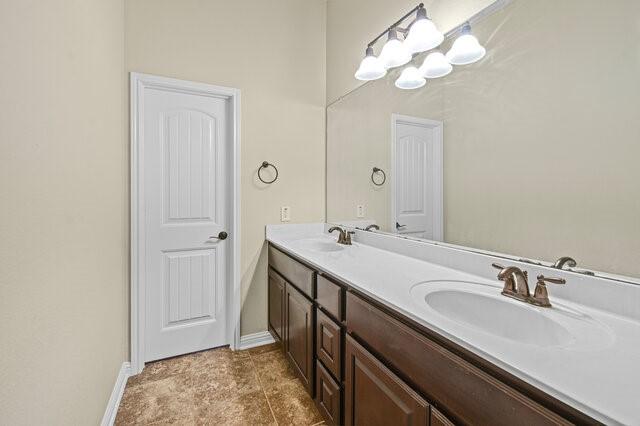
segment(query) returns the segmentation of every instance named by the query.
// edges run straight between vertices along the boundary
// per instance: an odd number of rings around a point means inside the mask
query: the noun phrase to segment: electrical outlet
[[[282,206],[281,209],[281,222],[286,222],[290,221],[290,210],[291,210],[289,206]]]
[[[363,218],[365,217],[364,210],[364,206],[362,205],[357,205],[357,217],[359,218]]]

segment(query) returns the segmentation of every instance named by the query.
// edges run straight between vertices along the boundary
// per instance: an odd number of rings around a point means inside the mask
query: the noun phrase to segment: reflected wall
[[[487,57],[475,64],[457,67],[448,77],[429,81],[424,88],[406,92],[392,85],[400,71],[390,72],[386,78],[365,84],[327,107],[327,221],[338,222],[363,219],[357,217],[357,205],[364,205],[364,216],[390,232],[390,192],[393,176],[380,188],[370,181],[372,166],[391,170],[391,114],[396,113],[444,122],[444,241],[456,244],[551,262],[565,254],[576,258],[582,268],[640,277],[640,167],[640,79],[640,4],[633,1],[537,1],[515,0],[503,9],[475,24],[472,31],[487,48]]]

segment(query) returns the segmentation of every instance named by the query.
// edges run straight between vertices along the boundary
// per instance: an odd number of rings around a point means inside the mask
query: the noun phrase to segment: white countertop
[[[412,294],[412,288],[418,283],[434,280],[468,281],[492,286],[483,288],[500,293],[502,286],[500,282],[356,242],[336,252],[324,252],[306,248],[302,241],[312,238],[329,243],[334,243],[336,238],[323,232],[323,226],[298,227],[295,232],[288,232],[284,226],[275,226],[267,231],[267,239],[275,245],[294,254],[315,267],[331,274],[363,293],[415,321],[431,329],[571,406],[606,424],[640,425],[640,411],[637,406],[640,401],[640,321],[553,297],[552,289],[550,297],[554,307],[550,308],[529,307],[544,314],[554,314],[549,309],[577,312],[596,325],[592,345],[574,347],[558,346],[541,346],[517,342],[490,334],[446,317],[431,309]],[[601,338],[603,330],[607,331],[605,340]],[[527,332],[526,324],[522,324],[523,332]]]

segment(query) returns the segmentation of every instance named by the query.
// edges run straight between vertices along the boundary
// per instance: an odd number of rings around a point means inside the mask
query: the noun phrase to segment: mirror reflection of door
[[[443,122],[415,117],[392,114],[392,166],[393,186],[391,200],[391,229],[400,234],[433,240],[443,241],[442,178],[443,150]]]

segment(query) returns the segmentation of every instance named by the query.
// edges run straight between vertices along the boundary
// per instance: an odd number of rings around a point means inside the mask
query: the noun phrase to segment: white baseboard
[[[120,402],[124,392],[128,378],[131,374],[131,366],[129,362],[124,362],[122,365],[118,375],[107,406],[100,426],[111,426],[114,424]]]
[[[264,332],[259,332],[242,336],[241,335],[240,341],[240,345],[239,349],[242,350],[264,345],[272,343],[275,341],[271,334],[267,331],[262,331]]]

